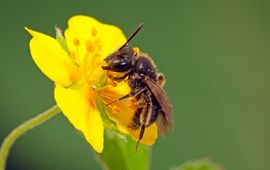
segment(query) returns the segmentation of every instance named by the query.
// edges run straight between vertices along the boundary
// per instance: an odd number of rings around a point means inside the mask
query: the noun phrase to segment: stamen
[[[107,81],[107,85],[108,84],[112,86],[114,87],[118,84],[116,82],[110,79],[108,79]]]
[[[70,58],[75,61],[76,60],[76,56],[74,52],[70,52]]]
[[[89,75],[89,71],[91,70],[88,69],[89,63],[89,58],[90,52],[87,50],[85,54],[83,63],[83,67],[85,74],[84,73],[85,81],[86,79],[89,85],[89,78],[90,80]]]
[[[75,46],[79,46],[80,45],[80,41],[76,38],[75,39],[74,37],[73,42]]]
[[[70,58],[73,62],[77,63],[76,60],[76,54],[75,53],[71,51],[70,54]]]
[[[102,41],[101,40],[96,38],[94,41],[95,44],[99,52],[100,51],[101,51],[103,47]]]
[[[93,37],[97,36],[97,29],[94,27],[91,28],[91,33]]]
[[[100,63],[95,61],[99,61],[98,60],[96,60],[101,58],[101,54],[99,52],[95,52],[93,57],[96,64],[98,64]]]
[[[88,58],[89,57],[85,57],[85,66],[89,66],[88,65],[87,63],[89,62],[91,65],[92,69],[89,69],[87,72],[87,76],[90,78],[94,72],[95,70],[96,72],[96,68],[100,68],[98,66],[99,62],[96,62],[98,61],[96,60],[101,58],[99,53],[95,52],[96,53],[92,54],[91,59],[90,57],[88,61]]]
[[[73,44],[74,44],[76,48],[76,52],[71,52],[70,56],[73,61],[78,65],[80,65],[80,63],[79,59],[80,61],[79,56],[79,50],[80,42],[78,38],[74,38],[73,40]]]
[[[93,53],[95,49],[95,45],[93,43],[89,38],[87,41],[86,39],[86,48],[88,52]]]
[[[79,55],[79,46],[76,46],[76,53],[75,57],[76,55],[76,60],[79,65],[81,65],[81,63]]]

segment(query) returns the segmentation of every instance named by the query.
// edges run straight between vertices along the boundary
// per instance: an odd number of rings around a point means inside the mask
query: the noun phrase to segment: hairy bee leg
[[[130,105],[131,108],[134,108],[134,110],[137,108],[142,108],[143,107],[145,102],[144,103],[143,95],[145,94],[141,94],[140,98],[138,99],[133,98],[129,101],[131,102]]]
[[[138,107],[143,107],[144,105],[144,101],[141,97],[139,100],[135,102],[135,105]]]
[[[109,78],[108,81],[109,84],[115,87],[116,86],[118,85],[116,84],[124,80],[128,75],[128,73],[127,73],[122,76],[118,77],[114,76],[111,74],[110,75],[110,71],[107,71],[107,74]]]
[[[144,110],[144,108],[138,108],[135,112],[133,117],[132,122],[128,127],[132,129],[132,130],[136,130],[140,128],[141,124],[140,120],[140,116]]]
[[[139,123],[138,125],[141,125],[139,136],[139,138],[136,145],[135,150],[136,153],[138,149],[138,144],[139,146],[140,142],[143,138],[146,127],[148,127],[150,125],[150,121],[153,109],[152,111],[152,103],[151,96],[147,96],[147,93],[144,99],[145,99],[145,103],[146,105],[142,108],[141,109],[140,115],[134,115],[136,116],[133,118],[137,118]],[[135,119],[132,120],[135,122],[136,125]]]
[[[166,81],[165,77],[163,73],[158,73],[157,77],[158,81],[157,81],[160,86],[163,87],[165,85]]]
[[[143,137],[145,130],[146,126],[144,125],[142,125],[140,131],[139,138],[136,145],[135,149],[135,153],[137,153],[138,149],[138,146]]]
[[[131,97],[136,96],[143,92],[146,88],[142,88],[142,89],[137,90],[139,91],[135,90],[134,90],[130,93],[118,99],[106,104],[107,106],[117,102],[119,102],[123,100],[127,99]]]
[[[139,107],[140,107],[140,102],[133,98],[133,99],[130,100],[130,107],[134,109],[134,110]]]

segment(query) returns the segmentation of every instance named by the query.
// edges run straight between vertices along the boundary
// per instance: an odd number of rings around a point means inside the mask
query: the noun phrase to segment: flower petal
[[[123,44],[126,40],[125,36],[119,28],[115,26],[104,24],[91,17],[87,16],[79,15],[78,16],[74,16],[69,19],[68,23],[68,27],[65,32],[65,36],[67,41],[67,44],[71,52],[79,53],[80,61],[84,61],[84,59],[86,52],[86,48],[87,41],[92,40],[93,42],[96,37],[102,45],[102,50],[100,51],[102,59],[103,59]]]
[[[47,35],[25,28],[33,37],[30,41],[29,46],[30,44],[30,48],[31,54],[33,59],[37,65],[46,76],[55,82],[56,82],[64,86],[67,86],[71,84],[76,80],[78,76],[78,72],[75,66],[74,66],[67,53],[55,39]]]
[[[157,126],[156,123],[152,124],[151,126],[147,127],[144,133],[144,134],[143,138],[141,142],[142,144],[153,145],[155,142],[158,136],[157,130]],[[129,129],[129,133],[130,135],[134,140],[138,141],[139,137],[140,130],[133,130]]]
[[[55,99],[58,105],[62,109],[63,113],[73,125],[74,127],[82,132],[88,143],[92,145],[96,152],[101,153],[103,149],[103,141],[104,129],[102,119],[99,113],[96,108],[94,98],[89,90],[85,89],[76,89],[64,88],[58,84],[55,88]]]
[[[112,107],[108,107],[109,110],[110,108],[109,116],[111,120],[115,121],[119,130],[123,133],[130,135],[133,139],[137,141],[139,137],[139,135],[140,129],[134,130],[128,127],[132,123],[132,121],[134,114],[136,108],[132,107],[132,105],[131,100],[125,100],[118,103],[113,104]],[[119,98],[129,93],[130,89],[126,83],[117,86],[113,88],[106,88],[103,93],[104,93],[106,98],[105,97],[106,102],[109,102]],[[158,136],[157,130],[157,126],[155,123],[150,126],[146,128],[143,138],[141,141],[141,143],[150,145],[154,144]],[[114,111],[114,108],[118,108],[116,109]]]

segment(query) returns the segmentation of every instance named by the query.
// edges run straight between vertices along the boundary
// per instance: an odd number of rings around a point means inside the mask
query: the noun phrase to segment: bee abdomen
[[[137,97],[141,99],[141,107],[137,108],[137,109],[133,117],[132,129],[136,129],[143,125],[147,127],[154,123],[156,121],[158,114],[158,109],[157,102],[156,104],[154,97],[153,99],[150,92],[148,91]]]

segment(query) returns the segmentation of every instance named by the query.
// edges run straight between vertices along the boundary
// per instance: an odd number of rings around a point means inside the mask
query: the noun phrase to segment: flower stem
[[[5,170],[7,157],[9,153],[11,148],[14,143],[18,138],[29,130],[45,122],[54,116],[61,111],[59,107],[56,105],[55,105],[46,111],[41,113],[35,117],[27,121],[20,125],[16,128],[10,132],[10,133],[4,140],[0,149],[0,170]]]

